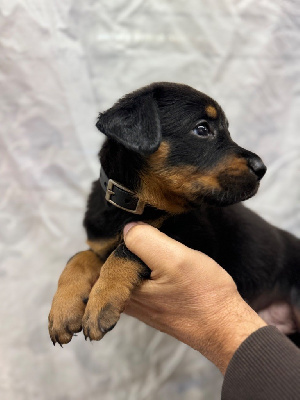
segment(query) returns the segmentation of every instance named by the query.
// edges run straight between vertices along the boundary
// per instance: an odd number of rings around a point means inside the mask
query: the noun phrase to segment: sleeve
[[[227,368],[224,379],[222,390],[222,400],[294,400],[300,399],[300,350],[288,339],[273,326],[268,326],[259,329],[248,337],[240,346],[233,356]]]

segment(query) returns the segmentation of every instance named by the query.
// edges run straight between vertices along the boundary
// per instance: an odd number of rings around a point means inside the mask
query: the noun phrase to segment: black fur
[[[138,273],[139,275],[139,279],[149,279],[151,274],[151,271],[148,266],[133,253],[126,247],[124,243],[121,243],[117,248],[114,253],[114,257],[124,258],[128,259],[134,262],[140,264],[141,268]]]
[[[161,140],[161,134],[160,121],[156,103],[153,99],[153,92],[150,90],[138,94],[134,93],[123,98],[110,109],[104,113],[100,113],[97,125],[98,129],[111,138],[116,140],[129,149],[145,155],[157,150]]]
[[[296,307],[300,308],[300,240],[292,235],[269,224],[260,217],[240,204],[236,204],[254,195],[259,187],[259,181],[265,172],[265,167],[258,156],[240,147],[231,139],[225,114],[221,108],[213,99],[185,85],[166,83],[155,83],[126,96],[105,113],[100,114],[97,126],[108,137],[100,153],[100,161],[107,175],[123,185],[136,192],[141,188],[141,175],[151,173],[148,156],[157,150],[161,141],[167,143],[170,150],[164,164],[169,169],[188,166],[196,168],[200,176],[210,174],[214,171],[218,186],[214,189],[191,179],[191,189],[194,193],[174,193],[174,201],[184,200],[185,208],[181,213],[174,215],[167,209],[160,209],[148,203],[142,216],[134,215],[108,204],[104,198],[104,193],[98,181],[94,182],[89,200],[84,222],[89,240],[94,240],[113,237],[121,232],[126,223],[137,220],[154,221],[163,216],[167,217],[160,229],[167,234],[194,249],[200,250],[213,258],[232,275],[242,296],[251,303],[257,297],[276,290],[280,299],[284,299]],[[196,126],[204,120],[210,131],[210,136],[197,136]],[[245,162],[245,168],[232,170],[227,161],[231,159]],[[218,117],[208,117],[206,110],[206,106],[214,106]]]

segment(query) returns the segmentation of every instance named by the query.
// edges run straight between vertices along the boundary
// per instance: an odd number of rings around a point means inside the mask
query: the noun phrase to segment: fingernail
[[[132,222],[127,224],[126,224],[123,231],[124,237],[126,236],[129,231],[133,226],[137,225],[137,222]]]
[[[124,237],[125,237],[131,228],[137,225],[146,225],[145,223],[141,221],[136,221],[138,222],[131,222],[125,225],[124,230],[123,228],[123,233]]]

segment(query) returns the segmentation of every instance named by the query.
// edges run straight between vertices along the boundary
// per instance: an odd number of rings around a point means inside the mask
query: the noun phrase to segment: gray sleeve
[[[259,329],[248,337],[240,346],[229,363],[224,379],[222,390],[222,400],[300,400],[300,350],[288,339],[273,326],[268,326]]]

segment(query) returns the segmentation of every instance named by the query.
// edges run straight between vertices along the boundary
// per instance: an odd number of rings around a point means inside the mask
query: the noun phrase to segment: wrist
[[[217,312],[205,316],[203,308],[199,310],[199,316],[196,309],[193,314],[180,319],[169,321],[168,327],[165,331],[191,347],[198,351],[216,365],[224,376],[228,365],[235,352],[246,338],[260,328],[267,325],[258,315],[240,296],[237,291],[235,295],[228,296],[228,301],[224,300],[219,307]]]
[[[225,307],[223,314],[219,316],[214,329],[211,327],[213,333],[207,357],[219,368],[223,375],[224,375],[231,359],[241,344],[253,333],[260,328],[267,325],[249,305],[238,295],[238,298],[231,302],[229,306]]]

